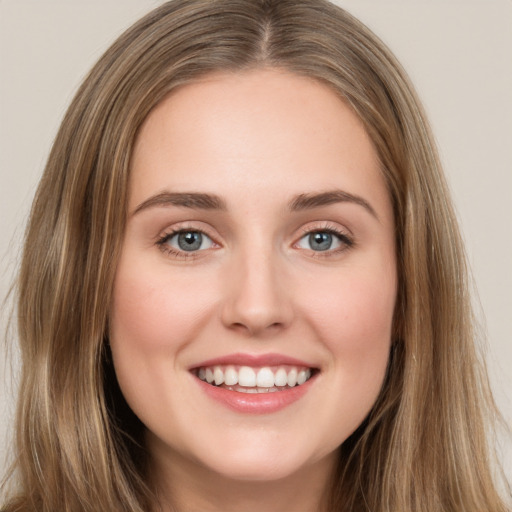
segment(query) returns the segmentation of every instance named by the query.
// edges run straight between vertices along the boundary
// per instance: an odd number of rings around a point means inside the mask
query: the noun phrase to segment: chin
[[[224,463],[210,466],[209,469],[226,479],[238,481],[253,482],[265,482],[282,480],[293,475],[298,472],[304,467],[304,463],[298,461],[286,460],[275,460],[275,457],[249,459],[236,457],[233,461],[232,457]]]
[[[300,450],[301,445],[291,446],[281,442],[275,443],[260,440],[250,444],[246,443],[243,447],[224,445],[226,450],[209,451],[208,456],[202,459],[202,463],[211,471],[227,479],[241,481],[264,482],[282,480],[314,465],[321,457],[312,450]],[[304,442],[301,448],[306,448]]]

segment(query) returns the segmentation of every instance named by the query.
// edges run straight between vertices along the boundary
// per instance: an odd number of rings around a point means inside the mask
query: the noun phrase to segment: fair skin
[[[340,445],[364,420],[380,392],[388,360],[397,284],[392,206],[373,146],[358,118],[328,87],[309,79],[271,68],[233,74],[214,74],[177,90],[153,110],[140,130],[133,156],[127,226],[114,288],[110,340],[117,377],[127,402],[147,428],[147,443],[164,511],[170,502],[180,511],[319,511]],[[234,386],[204,382],[204,372],[217,370],[227,379],[229,367],[236,372],[246,366],[257,375],[264,366],[276,378],[273,384],[241,382]],[[296,370],[310,380],[290,386],[285,378]],[[248,389],[277,392],[243,393]],[[277,381],[279,369],[287,384]]]

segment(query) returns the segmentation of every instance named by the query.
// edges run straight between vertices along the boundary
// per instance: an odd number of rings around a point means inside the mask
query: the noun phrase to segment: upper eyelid
[[[328,232],[336,234],[346,234],[348,237],[348,231],[339,228],[333,227],[313,227],[311,228],[302,228],[302,235],[307,235],[312,233],[323,232]]]
[[[163,229],[156,235],[155,240],[159,240],[165,237],[169,237],[181,232],[198,232],[203,234],[209,237],[213,240],[215,240],[215,235],[211,232],[212,230],[201,226],[197,226],[196,221],[184,221],[174,224]],[[196,225],[188,224],[192,222]]]
[[[335,236],[343,243],[351,245],[355,243],[353,236],[346,233],[340,230],[334,229],[330,229],[313,229],[303,232],[302,236],[298,238],[294,245],[298,244],[305,237],[315,233],[328,233]]]
[[[315,232],[320,232],[325,231],[346,236],[350,238],[354,238],[354,235],[350,229],[342,225],[337,222],[329,221],[314,221],[305,224],[301,226],[301,230],[304,236],[305,235]]]

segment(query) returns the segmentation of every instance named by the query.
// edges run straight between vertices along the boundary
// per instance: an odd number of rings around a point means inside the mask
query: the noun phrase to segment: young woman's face
[[[379,395],[388,362],[397,283],[392,206],[374,148],[359,119],[329,88],[315,81],[278,70],[257,70],[238,74],[216,74],[174,92],[151,113],[140,131],[134,150],[126,234],[115,281],[110,339],[116,373],[127,402],[146,427],[149,448],[160,467],[196,469],[238,479],[268,480],[333,466],[338,446],[360,425]]]

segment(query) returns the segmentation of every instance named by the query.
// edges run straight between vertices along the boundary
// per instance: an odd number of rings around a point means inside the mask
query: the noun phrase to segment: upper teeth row
[[[224,384],[231,386],[238,385],[244,387],[265,387],[270,388],[275,386],[279,387],[300,385],[305,383],[311,376],[311,370],[307,368],[299,369],[292,367],[285,368],[280,366],[275,372],[269,367],[264,367],[256,369],[246,366],[241,366],[238,370],[233,366],[222,367],[220,366],[201,368],[198,371],[198,378],[211,384],[219,385]]]

